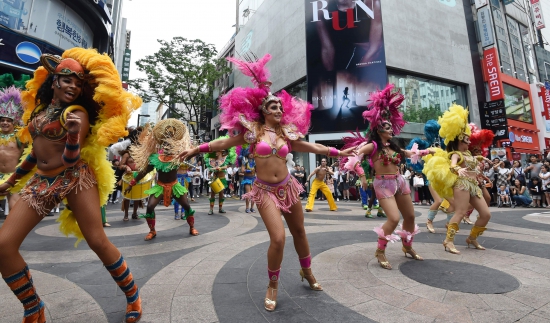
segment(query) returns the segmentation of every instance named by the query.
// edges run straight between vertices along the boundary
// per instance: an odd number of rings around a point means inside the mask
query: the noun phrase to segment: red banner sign
[[[539,96],[542,98],[543,106],[543,116],[544,116],[546,120],[550,120],[550,91],[548,90],[544,87],[540,88]]]
[[[502,83],[500,75],[500,65],[499,65],[497,49],[494,47],[483,51],[483,69],[485,78],[488,84],[490,99],[490,101],[504,99],[504,92]]]

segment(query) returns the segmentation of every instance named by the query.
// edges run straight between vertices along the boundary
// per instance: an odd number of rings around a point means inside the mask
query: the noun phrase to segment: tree
[[[155,101],[164,105],[171,107],[173,103],[179,103],[183,106],[182,110],[172,110],[180,120],[188,123],[198,125],[200,121],[200,116],[202,112],[213,109],[214,102],[212,98],[214,81],[231,71],[224,59],[216,59],[217,53],[214,45],[205,43],[200,40],[190,40],[180,37],[174,37],[171,41],[157,40],[161,45],[159,51],[136,62],[138,70],[146,74],[146,78],[140,78],[128,81],[129,85],[135,89],[145,102]],[[199,135],[197,127],[190,127],[194,137]]]

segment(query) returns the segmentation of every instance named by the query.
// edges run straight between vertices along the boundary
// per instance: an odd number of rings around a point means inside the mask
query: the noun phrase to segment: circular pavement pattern
[[[445,260],[431,259],[427,259],[423,262],[417,261],[404,262],[398,269],[406,276],[416,281],[433,287],[466,293],[481,294],[498,294],[510,292],[520,287],[519,281],[512,276],[498,270],[474,264]],[[426,272],[430,273],[427,276]]]

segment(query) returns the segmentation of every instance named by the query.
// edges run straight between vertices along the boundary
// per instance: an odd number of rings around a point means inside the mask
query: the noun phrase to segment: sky
[[[130,79],[146,76],[136,69],[135,61],[155,53],[160,47],[157,39],[169,40],[176,36],[180,36],[189,39],[200,39],[206,43],[215,45],[219,52],[230,39],[235,31],[236,5],[236,0],[124,0],[122,12],[122,16],[127,19],[127,29],[131,31],[131,40],[130,47],[132,51],[130,75]],[[138,112],[134,112],[129,124],[136,125]]]

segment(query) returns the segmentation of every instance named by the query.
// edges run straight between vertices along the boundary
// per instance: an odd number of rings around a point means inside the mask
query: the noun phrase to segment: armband
[[[204,143],[199,146],[199,152],[202,153],[206,153],[211,152],[211,150],[210,143]]]
[[[132,179],[129,184],[131,187],[135,186],[137,183],[138,182],[134,179]]]
[[[461,167],[457,165],[453,167],[450,167],[451,171],[455,173],[456,174],[458,174],[458,171],[463,167]]]
[[[340,155],[340,151],[337,149],[333,147],[327,147],[328,149],[328,154],[326,154],[330,157],[336,157]]]
[[[418,153],[420,156],[425,156],[431,153],[429,149],[423,149],[425,150],[419,150]]]
[[[354,169],[355,172],[359,177],[364,176],[365,176],[364,170],[361,166],[359,162],[355,164]]]

